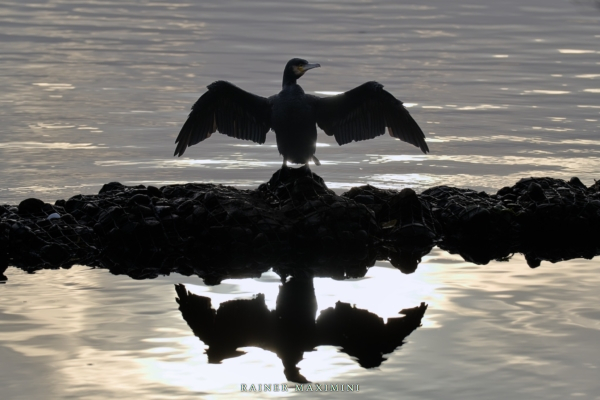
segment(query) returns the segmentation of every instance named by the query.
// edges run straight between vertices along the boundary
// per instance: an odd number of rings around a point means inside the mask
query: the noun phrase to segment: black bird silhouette
[[[320,66],[295,57],[288,62],[284,70],[282,89],[279,93],[268,98],[249,93],[226,81],[217,81],[208,86],[208,91],[202,95],[194,105],[176,140],[175,155],[181,156],[187,148],[208,138],[216,131],[238,139],[250,140],[260,144],[265,142],[267,132],[271,129],[275,131],[278,150],[283,157],[283,167],[289,162],[308,165],[309,160],[320,166],[319,160],[315,157],[317,133],[316,124],[329,136],[334,136],[339,145],[374,138],[384,134],[387,126],[390,136],[417,146],[425,153],[429,152],[423,132],[400,101],[388,92],[377,82],[368,82],[342,94],[323,98],[306,94],[296,81],[307,71]]]

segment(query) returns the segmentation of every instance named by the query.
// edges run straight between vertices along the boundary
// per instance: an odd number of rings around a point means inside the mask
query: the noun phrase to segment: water
[[[323,64],[299,80],[307,92],[347,90],[369,80],[378,80],[405,103],[417,104],[409,109],[427,134],[432,152],[425,157],[414,147],[386,138],[339,147],[331,138],[320,134],[318,155],[325,165],[318,170],[332,187],[345,189],[358,183],[423,188],[443,183],[492,190],[512,183],[526,175],[578,176],[589,185],[598,169],[599,88],[598,25],[600,14],[591,4],[555,0],[540,2],[511,1],[476,4],[436,1],[421,5],[364,2],[329,4],[311,1],[293,5],[275,2],[221,2],[217,5],[141,2],[6,2],[0,13],[3,30],[3,60],[0,73],[2,132],[0,147],[4,184],[0,192],[1,202],[17,202],[30,195],[52,200],[82,192],[94,193],[107,181],[159,183],[205,181],[255,186],[281,164],[272,133],[261,147],[217,135],[201,145],[189,149],[181,160],[172,157],[174,139],[191,106],[210,81],[226,79],[249,91],[268,97],[280,89],[283,66],[294,55]]]
[[[284,63],[295,55],[323,65],[298,81],[307,92],[343,91],[375,79],[404,102],[425,131],[432,152],[428,155],[388,137],[340,147],[320,132],[317,155],[324,165],[315,169],[331,187],[341,192],[358,184],[421,190],[439,184],[493,191],[527,176],[578,177],[588,186],[598,177],[600,145],[600,13],[596,2],[552,0],[465,3],[434,0],[426,3],[368,2],[221,2],[213,4],[139,2],[5,1],[0,11],[2,41],[0,71],[0,169],[3,173],[0,202],[14,204],[30,196],[52,201],[79,193],[96,193],[104,182],[160,184],[197,181],[254,187],[268,179],[281,163],[272,133],[263,147],[217,135],[173,159],[174,139],[191,106],[209,82],[222,78],[265,97],[279,91]],[[361,280],[346,282],[316,279],[315,290],[320,311],[342,300],[388,319],[404,308],[429,303],[422,325],[378,368],[366,370],[334,347],[319,347],[299,364],[302,374],[314,382],[355,382],[369,398],[396,396],[407,398],[597,398],[598,334],[599,326],[597,260],[575,260],[531,270],[518,254],[509,262],[477,266],[435,249],[412,275],[403,275],[382,261]],[[148,281],[137,281],[81,266],[70,270],[44,271],[31,275],[9,267],[7,284],[1,285],[0,372],[4,398],[177,398],[238,396],[240,382],[285,382],[281,362],[272,352],[246,347],[247,355],[208,365],[203,344],[195,337],[177,309],[173,283],[184,282],[190,290],[213,298],[213,306],[224,300],[265,292],[266,304],[274,309],[279,283],[271,273],[258,280],[228,281],[217,287],[206,287],[197,279],[173,276]]]
[[[597,398],[600,388],[597,378],[600,352],[597,343],[599,326],[597,262],[581,260],[553,265],[545,263],[537,270],[530,269],[520,255],[508,263],[495,262],[477,267],[437,249],[425,258],[416,273],[406,276],[383,262],[372,268],[365,279],[342,282],[316,278],[315,289],[319,311],[343,300],[385,318],[395,317],[400,310],[426,302],[429,306],[420,327],[376,369],[363,369],[352,358],[330,346],[319,347],[299,362],[300,372],[312,382],[360,384],[360,391],[369,398],[388,398],[393,395],[409,399],[507,398],[561,399],[573,397]],[[189,290],[211,298],[214,307],[227,300],[264,293],[267,306],[274,309],[279,285],[278,278],[269,272],[260,279],[228,280],[216,287],[206,287],[193,277],[170,276],[150,281],[134,281],[127,277],[110,275],[106,271],[77,267],[70,270],[44,271],[31,275],[15,269],[0,294],[3,306],[0,336],[4,398],[190,398],[197,395],[218,398],[241,396],[240,383],[286,383],[281,362],[273,353],[253,347],[244,347],[245,355],[208,365],[204,344],[194,336],[177,309],[173,283],[184,282]]]

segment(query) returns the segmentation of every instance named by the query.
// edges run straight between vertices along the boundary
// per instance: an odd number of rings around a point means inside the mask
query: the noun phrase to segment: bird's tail
[[[318,160],[316,156],[313,155],[312,157],[312,161],[316,164],[314,165],[320,166],[321,164],[319,160]]]

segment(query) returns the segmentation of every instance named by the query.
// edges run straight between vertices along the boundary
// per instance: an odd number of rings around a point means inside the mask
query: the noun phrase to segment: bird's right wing
[[[217,81],[208,86],[208,91],[202,95],[194,105],[175,142],[177,144],[174,155],[181,156],[187,148],[208,138],[217,130],[231,137],[246,140],[250,140],[260,144],[265,142],[267,133],[270,129],[271,119],[271,105],[268,99],[245,91],[226,81]]]
[[[332,97],[318,98],[317,103],[317,124],[327,135],[334,136],[339,145],[343,145],[355,141],[371,139],[384,134],[387,126],[390,136],[394,137],[418,147],[426,154],[429,150],[423,132],[400,101],[384,89],[382,85],[376,82],[368,82],[346,92]]]

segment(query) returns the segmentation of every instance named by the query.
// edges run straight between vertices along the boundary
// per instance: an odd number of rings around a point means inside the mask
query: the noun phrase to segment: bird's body
[[[299,85],[295,84],[284,87],[280,93],[269,98],[272,104],[271,113],[271,126],[276,135],[277,147],[284,158],[284,162],[289,161],[293,163],[304,164],[313,159],[315,153],[317,137],[315,97],[305,94],[302,88]]]
[[[390,135],[417,146],[426,154],[429,150],[422,131],[399,100],[383,89],[382,85],[376,82],[368,82],[340,95],[323,98],[306,94],[296,82],[307,70],[321,66],[301,59],[291,59],[284,70],[282,90],[278,94],[266,98],[246,92],[228,82],[218,81],[208,86],[208,91],[199,98],[177,138],[175,154],[181,156],[187,147],[204,140],[217,131],[236,138],[254,141],[261,144],[265,141],[267,132],[271,129],[275,132],[278,150],[283,157],[283,165],[287,166],[287,161],[304,165],[311,161],[321,165],[315,156],[317,135],[317,125],[341,145],[354,141],[366,140],[384,134],[386,126]]]

